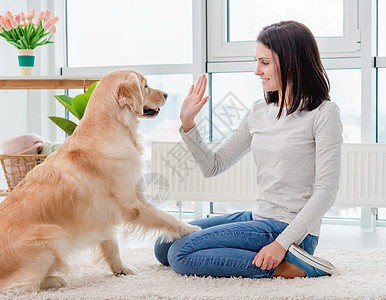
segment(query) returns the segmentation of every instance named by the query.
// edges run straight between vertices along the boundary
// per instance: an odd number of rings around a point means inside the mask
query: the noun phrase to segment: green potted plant
[[[90,86],[83,94],[80,94],[73,98],[66,95],[55,95],[54,97],[73,115],[79,120],[83,117],[86,106],[91,95],[96,86],[99,81],[97,81]],[[48,118],[52,121],[69,135],[73,135],[72,134],[77,126],[77,124],[70,120],[60,117],[55,116],[51,116]]]

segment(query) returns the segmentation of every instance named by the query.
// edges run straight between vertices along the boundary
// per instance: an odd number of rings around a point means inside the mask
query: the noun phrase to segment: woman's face
[[[255,60],[257,61],[257,65],[255,75],[259,76],[262,81],[263,89],[266,92],[277,91],[281,92],[280,76],[279,67],[276,62],[278,62],[278,58],[276,53],[274,53],[262,43],[258,42],[256,47]]]

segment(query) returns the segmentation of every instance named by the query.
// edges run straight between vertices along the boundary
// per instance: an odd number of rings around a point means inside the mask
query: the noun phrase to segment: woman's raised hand
[[[187,132],[195,126],[195,122],[194,119],[208,99],[209,96],[203,98],[205,91],[207,82],[207,78],[203,75],[199,78],[196,86],[192,85],[188,95],[184,101],[181,108],[180,114],[180,118],[182,122],[182,127],[184,130],[184,132]]]

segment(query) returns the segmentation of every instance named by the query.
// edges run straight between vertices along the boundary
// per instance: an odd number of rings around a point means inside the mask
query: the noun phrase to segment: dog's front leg
[[[171,241],[176,238],[180,238],[184,236],[195,232],[201,229],[200,227],[191,225],[180,220],[176,218],[169,213],[151,205],[150,203],[142,204],[139,203],[137,207],[128,207],[122,208],[124,215],[124,220],[126,224],[130,225],[134,228],[138,228],[143,234],[150,230],[155,230],[163,232],[166,241]]]
[[[120,256],[118,244],[116,240],[112,239],[113,240],[108,240],[104,241],[99,244],[99,247],[104,258],[109,266],[110,270],[116,275],[125,275],[134,274],[135,272],[131,269],[123,264],[123,263]]]
[[[142,205],[140,205],[141,209],[132,209],[127,210],[127,216],[132,217],[132,221],[136,222],[139,225],[147,229],[154,229],[162,231],[164,233],[164,237],[167,241],[171,241],[176,238],[180,238],[187,235],[195,232],[201,230],[201,228],[197,226],[191,225],[180,220],[176,218],[169,213],[158,208],[153,206],[144,196],[144,192],[137,192],[136,196],[139,201]]]

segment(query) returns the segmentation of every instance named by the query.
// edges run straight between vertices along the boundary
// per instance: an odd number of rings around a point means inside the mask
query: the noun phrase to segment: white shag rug
[[[386,249],[364,250],[341,249],[337,250],[320,250],[315,254],[332,262],[343,274],[330,277],[286,279],[279,278],[269,279],[222,278],[207,278],[180,276],[169,267],[164,267],[157,262],[153,254],[153,250],[148,248],[121,249],[121,254],[125,262],[138,270],[136,275],[116,277],[110,273],[107,267],[93,264],[90,251],[81,252],[71,263],[71,274],[63,276],[67,282],[68,286],[55,290],[47,290],[39,293],[19,294],[12,293],[0,294],[0,299],[144,299],[386,299]]]

